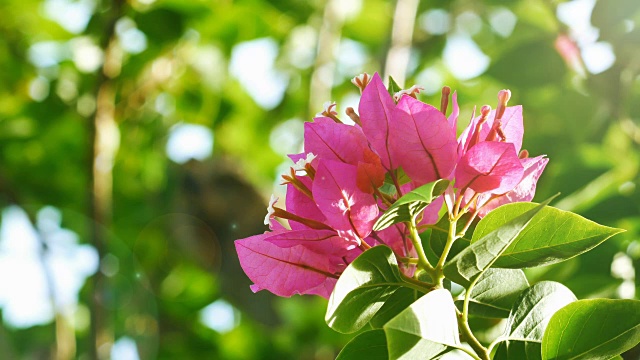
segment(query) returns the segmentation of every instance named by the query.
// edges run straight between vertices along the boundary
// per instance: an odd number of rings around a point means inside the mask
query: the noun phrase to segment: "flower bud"
[[[345,111],[345,112],[354,122],[355,123],[359,125],[362,125],[359,116],[352,107],[347,107]]]
[[[486,118],[489,114],[491,110],[491,106],[487,105],[483,105],[485,106],[482,106],[481,111],[482,116],[481,121],[486,121]]]
[[[495,119],[501,119],[506,109],[507,104],[510,99],[511,95],[511,94],[510,90],[501,90],[498,94],[498,100],[499,100],[497,109],[496,110],[496,115]]]
[[[441,96],[441,104],[440,109],[444,116],[446,113],[449,101],[449,98],[451,91],[450,87],[446,86],[445,85],[442,89]]]

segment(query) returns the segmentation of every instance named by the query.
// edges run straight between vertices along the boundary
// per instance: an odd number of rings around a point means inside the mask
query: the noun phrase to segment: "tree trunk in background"
[[[122,14],[123,0],[117,0],[112,2],[106,0],[105,7],[109,6],[105,16],[103,36],[100,45],[104,52],[104,63],[97,80],[95,93],[96,103],[95,114],[88,124],[89,142],[88,146],[89,162],[88,170],[89,174],[89,226],[91,237],[91,243],[96,249],[100,261],[106,253],[107,242],[105,230],[110,224],[112,208],[112,171],[114,160],[119,144],[119,132],[115,117],[115,78],[119,75],[121,63],[120,49],[114,38],[116,22]],[[103,304],[104,293],[109,290],[105,287],[104,276],[99,269],[91,279],[90,288],[92,293],[90,306],[91,316],[91,342],[90,346],[92,359],[109,359],[111,346],[113,342],[113,335],[108,322]]]

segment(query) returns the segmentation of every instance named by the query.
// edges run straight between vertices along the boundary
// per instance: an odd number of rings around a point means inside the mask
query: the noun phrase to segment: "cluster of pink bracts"
[[[457,140],[456,133],[459,110],[455,92],[452,97],[452,110],[449,118],[445,116],[449,100],[448,88],[444,89],[440,110],[414,98],[419,88],[402,91],[392,98],[377,73],[373,77],[363,74],[352,81],[362,90],[358,115],[350,108],[346,111],[356,124],[348,125],[341,123],[331,105],[304,128],[304,153],[289,156],[295,163],[289,175],[283,176],[287,185],[286,210],[274,207],[275,199],[271,199],[266,221],[272,231],[235,241],[239,258],[244,271],[253,282],[252,291],[266,289],[277,295],[312,294],[329,297],[339,276],[350,262],[370,246],[386,244],[400,257],[416,257],[404,224],[399,224],[377,232],[371,230],[379,216],[400,196],[420,186],[438,179],[450,179],[454,184],[443,196],[428,206],[421,220],[421,225],[436,223],[444,201],[449,213],[462,206],[479,217],[502,204],[518,201],[530,201],[533,197],[537,181],[548,161],[544,156],[529,158],[526,150],[521,151],[523,131],[522,106],[506,107],[510,94],[507,90],[500,91],[497,110],[483,105],[480,116],[474,118]],[[410,182],[400,182],[398,177],[400,167],[408,177]],[[273,218],[288,219],[289,230]],[[402,271],[409,275],[414,269],[405,266]],[[393,191],[384,191],[385,177],[387,182]]]

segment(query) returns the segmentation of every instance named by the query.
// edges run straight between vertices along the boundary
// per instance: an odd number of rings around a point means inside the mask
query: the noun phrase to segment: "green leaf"
[[[565,286],[557,282],[543,281],[524,291],[514,304],[509,315],[505,332],[497,349],[494,359],[541,359],[541,344],[544,333],[553,315],[560,309],[576,300],[575,295]]]
[[[380,329],[370,331],[364,332],[354,338],[341,350],[336,359],[337,360],[357,360],[361,359],[374,360],[389,360],[388,354],[386,338],[384,331]]]
[[[431,230],[431,236],[429,239],[429,245],[438,258],[439,258],[444,250],[448,238],[449,220],[448,216],[443,216],[436,224],[429,226]],[[453,244],[449,252],[447,259],[453,258],[456,255],[469,246],[471,237],[463,237],[456,240]],[[471,214],[465,214],[458,220],[456,228],[458,234],[463,229]]]
[[[495,267],[510,268],[516,268],[531,267],[552,264],[572,258],[593,248],[612,236],[625,230],[603,226],[570,212],[547,206],[540,211],[529,224],[526,230],[522,232],[501,255],[494,265]],[[489,213],[477,226],[472,239],[472,244],[503,224],[535,208],[538,204],[522,202],[502,206]]]
[[[437,197],[443,193],[450,183],[448,180],[441,179],[421,186],[404,195],[393,204],[377,221],[374,225],[373,230],[378,231],[382,230],[394,224],[409,221],[420,213],[429,204]]]
[[[409,183],[411,180],[401,167],[398,168],[394,170],[392,170],[396,176],[396,180],[400,186]],[[385,178],[384,183],[393,186],[395,190],[395,184],[392,177],[390,172],[385,173]]]
[[[503,253],[516,238],[527,226],[531,220],[551,199],[506,222],[502,222],[502,225],[491,231],[462,251],[446,264],[443,270],[446,277],[451,280],[458,283],[466,288],[495,262],[498,257]],[[486,220],[487,216],[480,221],[478,227]]]
[[[459,338],[457,320],[454,303],[449,290],[439,289],[430,292],[416,301],[408,308],[403,311],[384,326],[387,339],[390,359],[434,359],[454,348],[459,348],[461,344]]]
[[[508,317],[511,309],[516,300],[525,289],[529,288],[529,284],[523,271],[518,269],[488,269],[479,279],[471,292],[469,304],[469,313],[478,316],[492,318],[504,318]],[[460,300],[455,303],[460,307],[463,301]]]
[[[389,94],[393,97],[394,94],[402,90],[402,89],[395,81],[390,75],[389,77],[389,81],[388,90]]]
[[[640,300],[624,300],[594,299],[576,301],[559,310],[552,318],[542,340],[542,359],[609,359],[630,349],[640,342]]]
[[[390,320],[396,316],[402,311],[408,307],[419,298],[425,294],[414,289],[404,288],[399,288],[386,300],[384,304],[371,319],[370,322],[371,326],[375,328],[381,328]]]
[[[386,301],[398,290],[403,287],[413,288],[417,286],[407,283],[402,279],[395,256],[390,248],[383,246],[377,246],[366,251],[354,260],[345,270],[338,280],[328,304],[325,320],[332,329],[342,333],[352,333],[363,327],[381,308]]]

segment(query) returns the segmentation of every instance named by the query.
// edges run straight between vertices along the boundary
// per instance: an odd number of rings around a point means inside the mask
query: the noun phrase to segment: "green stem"
[[[475,285],[480,277],[478,275],[471,283],[465,293],[463,308],[462,314],[459,314],[459,327],[462,333],[469,344],[483,360],[489,360],[489,353],[487,349],[477,340],[473,334],[468,324],[468,311],[470,296]]]
[[[473,358],[473,359],[478,360],[484,360],[480,357],[475,353],[474,352],[467,349],[463,347],[456,347],[457,349],[462,351],[464,352]]]
[[[433,280],[434,277],[434,268],[429,262],[424,251],[417,229],[416,225],[415,218],[412,218],[408,225],[410,232],[410,238],[418,256],[418,266],[424,270],[430,275]]]
[[[457,218],[449,221],[450,222],[446,244],[442,254],[435,268],[435,272],[436,278],[434,279],[436,283],[442,287],[444,278],[443,268],[446,260],[451,249],[453,244],[458,237],[456,233],[457,227]]]
[[[410,277],[403,275],[402,274],[402,279],[408,283],[409,283],[411,288],[415,290],[417,290],[423,293],[427,293],[431,291],[435,285],[430,283],[420,281]]]
[[[483,360],[490,360],[489,354],[487,350],[477,339],[473,334],[469,327],[468,323],[463,314],[462,313],[462,317],[458,316],[459,329],[463,337],[476,353],[479,356],[476,358]]]
[[[465,295],[463,305],[462,319],[466,324],[468,321],[468,308],[471,294],[474,287],[480,277],[481,276],[477,276],[471,283],[467,289],[465,293]]]
[[[405,264],[416,265],[419,263],[419,259],[410,257],[398,257],[399,260]]]

